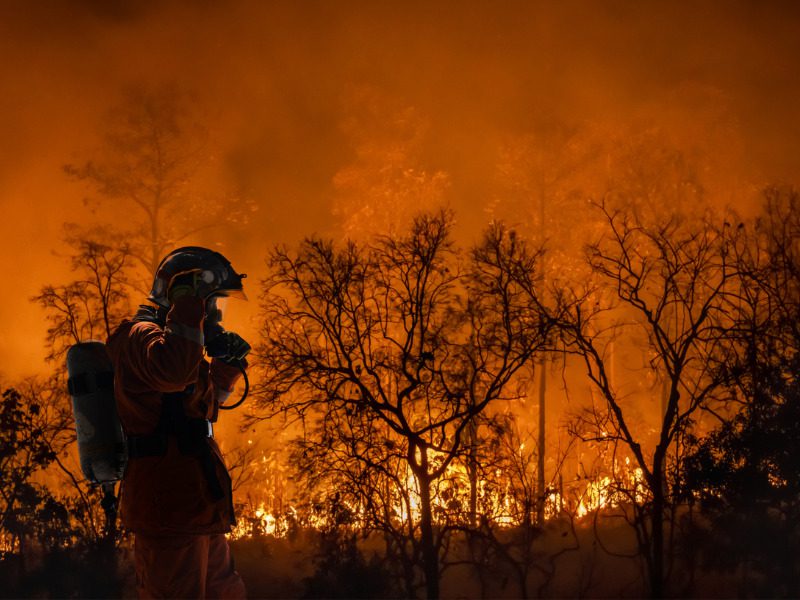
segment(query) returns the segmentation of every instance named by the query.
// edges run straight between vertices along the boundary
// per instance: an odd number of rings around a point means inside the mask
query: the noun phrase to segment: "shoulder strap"
[[[166,323],[166,318],[167,310],[161,307],[157,307],[146,305],[140,305],[136,313],[132,319],[133,322],[150,322],[155,323],[163,327]]]

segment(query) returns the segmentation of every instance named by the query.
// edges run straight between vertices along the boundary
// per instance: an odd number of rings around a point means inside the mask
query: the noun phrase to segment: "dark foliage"
[[[304,598],[379,598],[400,597],[390,589],[391,575],[377,554],[367,559],[358,547],[356,534],[351,532],[334,528],[320,533],[315,561],[315,573],[304,580],[305,586]]]
[[[800,233],[799,198],[795,190],[774,188],[766,191],[764,210],[748,246],[739,252],[739,261],[744,266],[741,290],[737,297],[738,321],[732,336],[738,350],[723,366],[731,390],[741,403],[736,413],[705,438],[692,439],[692,451],[684,472],[686,491],[700,500],[703,511],[708,519],[707,534],[703,537],[706,563],[713,568],[738,572],[741,578],[740,593],[747,595],[800,597],[800,474],[800,364]]]
[[[49,466],[57,457],[48,441],[42,416],[43,408],[35,403],[28,403],[17,390],[10,388],[3,392],[0,416],[0,533],[3,537],[4,553],[23,549],[28,542],[35,540],[38,545],[50,549],[62,545],[72,534],[67,507],[43,485],[35,481],[35,475]]]
[[[759,596],[800,596],[800,567],[796,558],[800,553],[800,381],[774,378],[770,387],[770,403],[748,405],[735,417],[706,438],[696,441],[696,449],[687,466],[687,486],[699,495],[703,509],[710,519],[708,536],[704,538],[705,559],[710,567],[731,571],[741,567],[751,571],[744,583],[750,593]],[[794,358],[792,368],[796,374],[800,368],[800,360]]]
[[[133,572],[131,564],[122,564],[118,550],[103,541],[89,542],[85,540],[75,544],[37,553],[34,560],[20,555],[11,555],[0,561],[0,597],[17,598],[28,597],[74,598],[118,598],[129,594],[133,586]]]
[[[0,595],[7,597],[108,597],[121,595],[122,580],[116,566],[117,552],[115,540],[90,535],[81,525],[84,506],[78,499],[56,494],[42,481],[42,473],[58,459],[54,449],[52,412],[38,403],[39,397],[25,395],[10,387],[3,392],[0,409],[0,537],[3,546],[0,555]]]

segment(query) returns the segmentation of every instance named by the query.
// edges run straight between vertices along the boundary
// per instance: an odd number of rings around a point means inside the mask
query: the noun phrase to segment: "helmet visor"
[[[212,294],[206,301],[206,306],[211,309],[215,309],[221,311],[219,312],[224,312],[227,306],[228,298],[227,294],[223,295],[219,294]]]
[[[246,301],[249,300],[243,289],[235,289],[231,290],[227,289],[221,289],[216,293],[225,297],[230,297]]]
[[[214,294],[206,299],[205,311],[206,313],[206,319],[212,323],[219,323],[223,320],[227,302],[227,297],[222,295]]]

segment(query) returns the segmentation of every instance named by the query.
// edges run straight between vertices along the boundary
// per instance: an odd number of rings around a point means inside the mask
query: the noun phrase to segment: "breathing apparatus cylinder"
[[[105,345],[98,341],[89,341],[74,345],[67,351],[66,364],[69,377],[68,388],[72,400],[81,468],[85,477],[92,483],[103,484],[104,489],[121,479],[127,463],[127,453],[125,437],[117,411],[113,383],[113,367]]]

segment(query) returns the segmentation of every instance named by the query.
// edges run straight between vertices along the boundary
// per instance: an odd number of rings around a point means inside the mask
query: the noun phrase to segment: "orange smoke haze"
[[[740,201],[767,182],[798,182],[800,162],[800,3],[721,0],[714,2],[508,2],[241,1],[5,0],[0,7],[0,133],[0,234],[4,299],[0,313],[0,373],[9,378],[43,371],[45,326],[42,311],[28,301],[45,283],[67,280],[66,263],[52,253],[65,251],[61,240],[63,222],[90,222],[92,215],[82,201],[89,190],[67,179],[60,167],[96,156],[105,116],[126,85],[174,82],[191,94],[209,132],[218,172],[210,175],[258,207],[245,230],[220,227],[190,241],[210,245],[220,242],[236,267],[247,272],[253,298],[267,249],[276,242],[290,242],[314,232],[336,235],[344,225],[334,212],[337,175],[359,160],[357,144],[371,139],[391,141],[400,114],[419,120],[412,164],[428,173],[443,173],[441,195],[456,212],[460,235],[470,239],[489,220],[486,208],[493,196],[501,141],[555,123],[614,132],[658,127],[690,155],[700,152],[714,158],[706,181],[719,186],[721,202]],[[257,302],[237,307],[239,324],[256,315]],[[372,118],[363,118],[364,105],[354,101],[366,91]],[[358,136],[347,124],[358,121]]]

